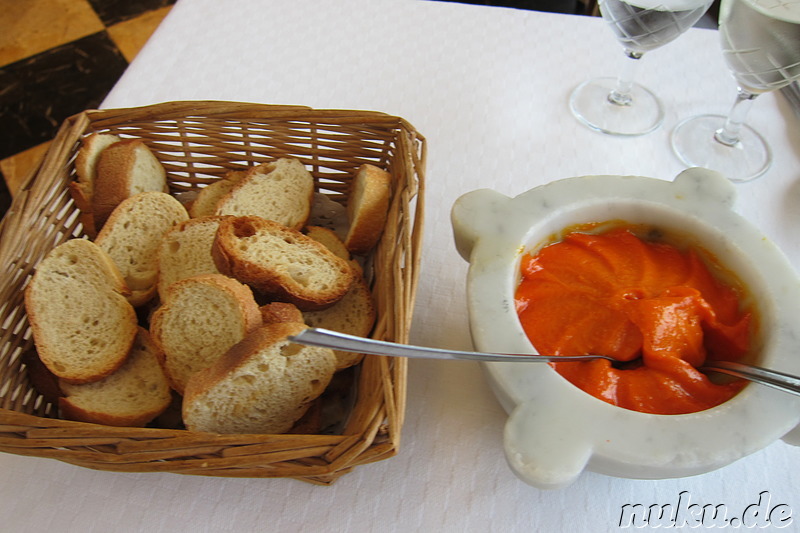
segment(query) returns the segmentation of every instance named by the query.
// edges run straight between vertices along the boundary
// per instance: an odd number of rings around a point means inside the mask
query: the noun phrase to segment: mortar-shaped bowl
[[[514,305],[521,256],[551,242],[553,236],[576,225],[616,220],[653,226],[669,233],[680,234],[715,257],[722,266],[734,273],[746,288],[758,320],[754,364],[790,373],[800,373],[800,279],[781,251],[745,219],[734,212],[735,190],[731,183],[716,172],[697,168],[685,170],[672,181],[632,176],[586,176],[555,181],[510,198],[487,188],[467,193],[455,202],[451,215],[457,250],[468,263],[467,294],[471,334],[476,350],[503,353],[536,353],[521,326]],[[695,475],[719,469],[782,438],[797,445],[800,419],[800,398],[751,382],[726,403],[692,414],[664,415],[642,413],[611,405],[580,390],[545,363],[484,363],[488,382],[509,416],[504,429],[504,451],[512,470],[524,481],[539,488],[558,488],[572,483],[584,469],[616,477],[656,479]]]

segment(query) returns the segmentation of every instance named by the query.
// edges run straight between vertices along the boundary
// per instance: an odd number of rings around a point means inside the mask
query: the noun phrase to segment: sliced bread
[[[233,347],[212,366],[196,374],[188,381],[183,404],[183,416],[187,429],[194,431],[246,434],[255,433],[284,433],[291,429],[292,425],[303,416],[311,403],[324,391],[334,374],[335,359],[331,349],[303,346],[289,342],[287,336],[297,334],[305,328],[304,324],[284,322],[264,325]]]
[[[340,258],[350,261],[351,257],[351,254],[334,230],[320,226],[309,226],[305,228],[305,234],[309,237],[319,242]]]
[[[81,146],[76,157],[75,164],[77,179],[69,184],[69,189],[77,207],[81,212],[80,219],[86,234],[93,238],[96,234],[92,205],[97,162],[102,151],[109,146],[121,140],[117,135],[102,133],[93,133],[81,139]]]
[[[354,277],[354,272],[348,262],[338,257],[320,243],[296,231],[271,221],[256,216],[229,217],[220,222],[211,252],[219,271],[235,278],[274,300],[292,303],[302,310],[320,309],[329,306],[342,297],[348,290]]]
[[[51,250],[38,266],[25,292],[25,306],[39,357],[49,370],[64,381],[72,383],[85,383],[99,380],[113,373],[125,361],[137,331],[137,319],[135,311],[126,298],[129,291],[118,269],[109,255],[93,242],[83,239],[71,239]]]
[[[368,336],[372,329],[376,318],[376,313],[371,293],[365,281],[359,275],[353,283],[347,294],[340,300],[327,309],[316,311],[303,312],[303,320],[308,326],[322,328],[362,337]],[[337,371],[357,364],[363,358],[363,354],[334,350],[337,361]]]
[[[134,195],[125,200],[114,210],[94,242],[110,255],[119,269],[132,293],[128,298],[132,305],[139,306],[150,300],[155,293],[158,276],[158,250],[165,233],[181,222],[188,220],[189,216],[182,204],[170,195],[162,192],[145,192]]]
[[[220,273],[212,257],[212,245],[222,217],[211,216],[187,220],[176,225],[165,233],[159,245],[157,255],[159,274],[157,285],[157,291],[162,300],[165,298],[166,289],[174,282],[197,275]]]
[[[191,375],[209,366],[232,346],[243,339],[247,333],[261,325],[261,314],[249,287],[220,274],[205,274],[181,280],[171,285],[167,290],[163,304],[153,313],[150,324],[150,331],[159,348],[163,352],[162,365],[173,389],[182,394]]]
[[[232,170],[225,173],[223,177],[216,181],[201,189],[192,203],[189,210],[191,217],[195,218],[203,216],[210,216],[215,214],[217,206],[222,197],[223,197],[232,190],[234,186],[238,183],[247,175],[247,171],[239,170]]]
[[[61,383],[61,389],[65,396],[58,400],[62,416],[68,419],[113,426],[144,426],[167,409],[171,403],[172,397],[168,383],[158,359],[158,349],[145,329],[139,328],[136,339],[124,364],[111,375],[98,382],[79,385]]]
[[[279,322],[296,322],[303,323],[303,314],[296,306],[290,303],[280,302],[271,302],[261,306],[260,309],[263,324]]]
[[[364,164],[359,169],[352,183],[347,205],[348,217],[350,224],[344,243],[348,250],[352,253],[362,255],[370,251],[377,243],[383,231],[387,218],[391,193],[391,177],[389,173],[373,165]]]
[[[119,141],[107,147],[101,152],[97,163],[92,205],[95,219],[95,226],[99,230],[116,207],[125,199],[138,193],[148,191],[168,192],[165,169],[143,141],[136,139]]]
[[[309,226],[305,228],[305,234],[311,238],[322,244],[337,256],[348,261],[354,270],[357,276],[363,272],[361,265],[353,258],[341,239],[335,231],[329,228],[321,226]]]
[[[252,215],[258,216],[298,230],[305,225],[310,215],[314,189],[313,177],[298,159],[284,158],[252,168],[244,178],[233,187],[231,191],[223,196],[217,204],[216,214],[237,216]]]

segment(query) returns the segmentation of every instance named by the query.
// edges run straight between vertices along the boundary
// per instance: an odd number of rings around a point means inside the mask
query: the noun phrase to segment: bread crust
[[[82,144],[75,159],[75,167],[79,183],[88,186],[84,189],[91,193],[96,175],[96,165],[100,155],[105,148],[122,140],[117,135],[94,132],[82,139]]]
[[[160,351],[160,361],[172,388],[182,395],[190,374],[211,364],[228,349],[230,345],[226,345],[216,354],[187,353],[185,346],[187,336],[199,344],[205,335],[213,334],[198,325],[196,331],[177,331],[169,324],[170,316],[185,314],[188,310],[180,306],[177,298],[183,291],[199,285],[210,287],[228,295],[237,305],[237,318],[241,320],[241,329],[237,332],[238,337],[231,342],[236,343],[262,324],[261,313],[250,288],[235,280],[220,274],[202,274],[175,282],[168,288],[165,302],[151,315],[150,332]],[[213,343],[202,343],[208,347]]]
[[[294,305],[290,303],[280,302],[270,302],[260,307],[263,324],[281,322],[288,322],[303,323],[304,321],[302,312]]]
[[[192,218],[176,225],[165,233],[159,246],[158,257],[159,279],[157,283],[157,291],[161,299],[165,300],[168,287],[176,281],[201,274],[220,274],[219,270],[216,266],[212,257],[212,245],[219,223],[226,217],[218,216],[207,216],[198,218]],[[204,230],[208,233],[203,233],[203,240],[187,238],[195,232]],[[176,246],[181,250],[172,250]]]
[[[159,191],[150,191],[136,194],[126,199],[115,208],[94,241],[110,255],[117,265],[131,291],[128,301],[135,307],[145,304],[155,295],[158,278],[158,250],[164,235],[176,225],[190,218],[182,204],[172,196]]]
[[[235,185],[241,181],[247,175],[247,171],[243,170],[230,170],[224,174],[222,178],[201,189],[189,209],[190,215],[194,218],[205,216],[211,216],[216,213],[217,205],[224,196],[231,192]]]
[[[344,244],[351,253],[361,255],[368,253],[377,243],[381,236],[386,223],[391,195],[391,175],[378,167],[368,164],[363,164],[359,169],[351,187],[347,208],[350,225]]]
[[[24,294],[26,311],[40,360],[52,373],[68,383],[87,383],[100,380],[117,370],[124,362],[136,335],[138,325],[135,310],[125,298],[130,292],[116,266],[106,252],[90,241],[83,239],[72,239],[54,248],[40,263]],[[92,353],[83,352],[85,339],[93,339]],[[91,312],[82,299],[94,305]]]
[[[248,427],[247,433],[283,433],[289,431],[295,422],[302,417],[316,398],[324,391],[333,375],[335,366],[333,353],[329,349],[294,345],[286,338],[300,332],[307,327],[303,323],[280,322],[262,326],[230,349],[211,366],[193,376],[186,387],[183,406],[183,417],[188,430],[230,433],[230,427],[240,423]],[[306,364],[301,370],[302,376],[291,376],[294,369],[291,365],[279,368],[278,372],[285,372],[289,375],[278,374],[272,382],[275,388],[266,389],[266,383],[256,384],[246,383],[260,379],[246,380],[239,395],[228,404],[216,404],[219,412],[207,413],[213,409],[204,405],[204,400],[215,393],[214,389],[223,382],[237,380],[240,371],[253,362],[264,358],[265,374],[273,371],[269,368],[269,359],[295,356],[301,352],[305,354]],[[313,379],[300,390],[291,389],[295,377],[305,380],[309,371],[308,357],[313,358]],[[272,350],[279,352],[267,354],[265,359],[263,352]],[[288,355],[284,355],[282,346],[287,346]],[[217,419],[218,425],[208,419]]]
[[[112,144],[103,150],[97,163],[97,175],[95,181],[92,203],[94,216],[95,228],[99,230],[116,207],[124,200],[137,192],[143,192],[147,190],[157,190],[163,192],[168,192],[165,173],[163,168],[144,142],[138,139],[129,139]],[[139,160],[151,166],[153,171],[158,174],[151,179],[159,184],[155,187],[146,187],[134,182],[134,173]]]
[[[97,233],[95,226],[91,195],[86,189],[85,185],[74,181],[67,185],[68,189],[73,200],[80,213],[78,217],[83,227],[85,233],[89,238],[94,238]]]
[[[220,215],[241,216],[252,215],[271,220],[299,231],[307,222],[310,216],[314,193],[314,184],[313,177],[299,160],[292,158],[283,158],[272,162],[261,164],[250,169],[245,176],[236,183],[229,192],[219,199],[215,213]]]
[[[333,253],[344,260],[348,261],[354,272],[354,277],[363,276],[363,268],[358,260],[354,259],[342,240],[334,230],[323,226],[307,226],[304,233],[309,237],[321,243]]]
[[[92,239],[97,233],[95,226],[93,210],[93,199],[94,185],[96,178],[96,165],[102,151],[107,147],[121,140],[118,136],[111,134],[104,134],[95,132],[82,139],[82,144],[76,157],[75,166],[78,180],[69,183],[68,188],[77,207],[81,212],[79,218],[87,235]]]
[[[72,420],[115,426],[141,427],[147,424],[166,410],[171,403],[172,397],[167,380],[158,361],[158,349],[146,329],[139,328],[135,342],[123,366],[104,380],[86,385],[60,385],[66,395],[58,399],[62,417]]]
[[[256,216],[229,217],[221,221],[212,248],[212,256],[219,271],[253,287],[257,291],[272,299],[292,303],[302,310],[322,309],[333,304],[346,294],[356,274],[348,262],[338,257],[323,245],[295,230]],[[315,271],[307,275],[324,275],[330,278],[323,290],[297,279],[298,275],[291,273],[292,265],[303,265],[313,259]],[[243,247],[260,250],[270,248],[269,255],[281,256],[280,252],[275,251],[275,244],[286,246],[285,254],[292,254],[292,260],[263,258],[263,254],[244,252]]]
[[[330,307],[323,310],[306,312],[302,314],[304,322],[310,327],[319,327],[361,337],[367,337],[372,330],[376,319],[376,312],[371,292],[365,280],[360,276],[354,280],[348,293],[340,300]],[[359,363],[363,358],[363,354],[338,350],[334,350],[337,362],[337,371],[344,369]]]

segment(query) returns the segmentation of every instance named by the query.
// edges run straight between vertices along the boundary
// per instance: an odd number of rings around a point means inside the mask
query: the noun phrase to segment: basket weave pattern
[[[31,386],[23,355],[34,347],[23,303],[23,291],[38,263],[55,245],[83,234],[78,211],[68,191],[68,183],[75,179],[74,160],[82,137],[96,131],[144,140],[165,167],[172,192],[191,191],[217,180],[228,170],[244,168],[281,157],[294,157],[303,162],[312,174],[318,191],[341,203],[345,203],[350,181],[361,164],[370,162],[391,172],[394,193],[383,237],[368,259],[368,277],[375,299],[377,318],[372,338],[407,343],[418,273],[423,216],[423,189],[426,148],[425,139],[403,119],[375,112],[312,109],[303,107],[217,102],[174,102],[139,108],[85,111],[65,121],[39,169],[23,184],[0,228],[0,452],[52,458],[93,469],[130,472],[164,472],[227,477],[291,477],[326,485],[356,466],[388,458],[397,453],[405,405],[406,360],[367,356],[357,372],[356,401],[341,435],[221,435],[152,428],[120,428],[57,419],[57,408]]]

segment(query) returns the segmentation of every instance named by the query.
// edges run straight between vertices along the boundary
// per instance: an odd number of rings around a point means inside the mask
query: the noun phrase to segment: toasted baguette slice
[[[351,259],[351,254],[337,234],[332,229],[320,226],[308,226],[305,230],[305,234],[311,238],[322,244],[337,256],[348,261]]]
[[[366,254],[376,245],[383,231],[387,218],[391,193],[391,177],[389,173],[373,165],[365,164],[360,167],[352,184],[347,206],[348,216],[350,223],[347,235],[344,241],[345,245],[350,252],[356,254]]]
[[[171,403],[172,397],[167,380],[158,361],[158,349],[145,329],[139,328],[136,339],[124,364],[114,373],[102,380],[94,383],[78,385],[62,383],[60,387],[66,396],[59,399],[59,405],[62,416],[68,419],[113,426],[144,426],[167,409]]]
[[[250,289],[237,281],[219,274],[205,274],[178,281],[168,288],[165,301],[151,316],[150,331],[153,338],[163,354],[162,365],[172,387],[182,395],[187,382],[192,374],[209,366],[232,346],[243,339],[246,334],[261,325],[261,314]]]
[[[148,191],[168,192],[165,169],[143,141],[136,139],[119,141],[102,150],[97,164],[93,198],[93,208],[96,229],[100,229],[113,210],[125,199],[138,193]]]
[[[252,215],[258,216],[298,230],[305,225],[310,215],[314,189],[313,178],[300,161],[294,159],[284,158],[273,162],[260,165],[248,171],[248,175],[234,186],[232,190],[221,198],[217,205],[216,214],[237,216]]]
[[[353,259],[349,251],[344,244],[335,231],[329,228],[321,226],[309,226],[305,228],[305,234],[311,238],[322,244],[337,256],[348,261],[353,269],[356,275],[361,275],[363,271],[362,267],[357,261]]]
[[[280,302],[271,302],[260,307],[263,324],[279,322],[292,322],[303,323],[304,321],[302,312],[297,307],[290,303]]]
[[[359,275],[353,283],[347,294],[340,300],[332,306],[324,310],[303,312],[303,320],[309,327],[318,327],[362,337],[368,336],[372,329],[376,318],[376,313],[370,290],[365,281]],[[337,362],[337,371],[354,365],[361,361],[364,354],[335,350]]]
[[[216,181],[201,189],[191,206],[189,211],[192,218],[197,218],[203,216],[210,216],[215,214],[217,206],[222,197],[229,193],[237,183],[238,183],[247,175],[247,171],[239,170],[241,171],[232,170],[225,173],[223,177]]]
[[[228,218],[220,222],[211,253],[220,272],[233,277],[275,300],[292,303],[302,310],[320,309],[329,306],[342,297],[348,290],[354,277],[354,272],[348,262],[336,256],[320,243],[298,232],[271,221],[254,216]]]
[[[174,282],[201,274],[220,274],[212,257],[212,245],[222,217],[212,216],[186,220],[178,224],[164,234],[158,249],[158,262],[159,274],[157,289],[159,296],[163,301],[167,288]]]
[[[184,421],[188,430],[221,433],[285,433],[305,413],[312,401],[325,390],[334,372],[335,359],[330,349],[304,346],[289,342],[287,336],[301,332],[306,326],[301,323],[284,323],[265,324],[233,347],[212,366],[194,375],[187,386],[183,406]]]
[[[98,133],[93,133],[86,137],[82,138],[81,145],[75,160],[75,167],[78,181],[70,182],[69,189],[77,207],[81,212],[80,219],[86,234],[93,238],[96,234],[93,211],[93,201],[94,183],[96,179],[96,165],[102,151],[109,146],[121,140],[117,135]]]
[[[85,239],[72,239],[56,247],[41,261],[25,292],[25,305],[35,344],[41,360],[53,374],[70,383],[86,383],[99,380],[111,374],[124,363],[137,331],[137,320],[135,311],[126,298],[129,291],[113,260],[99,246]]]
[[[170,195],[162,192],[145,192],[134,195],[125,200],[114,210],[94,242],[110,255],[119,269],[132,293],[128,298],[130,303],[136,307],[148,302],[155,295],[158,277],[158,250],[165,233],[181,222],[188,220],[189,216],[182,204]]]

